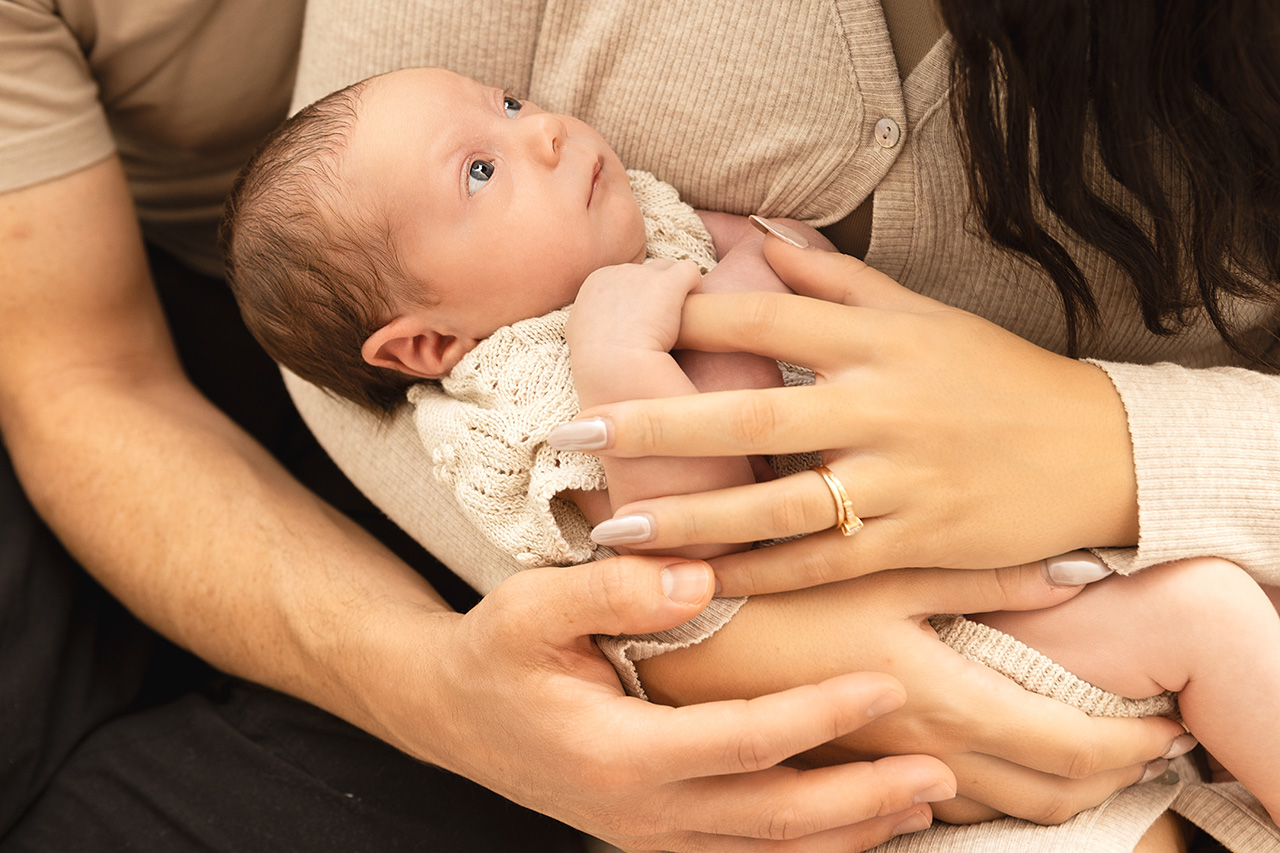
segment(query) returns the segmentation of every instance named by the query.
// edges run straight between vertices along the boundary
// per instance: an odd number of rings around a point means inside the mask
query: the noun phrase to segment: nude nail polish
[[[603,418],[588,418],[559,425],[551,430],[546,441],[554,449],[573,451],[588,451],[604,449],[609,444],[608,426]]]
[[[767,234],[771,234],[784,242],[797,248],[806,248],[810,245],[805,237],[786,225],[772,221],[752,214],[749,219],[756,228]]]
[[[1081,549],[1044,560],[1044,570],[1051,583],[1060,586],[1076,586],[1094,582],[1111,574],[1112,570],[1090,552]]]
[[[636,514],[607,520],[596,526],[591,533],[591,539],[599,545],[629,545],[647,542],[653,538],[653,520],[649,514]]]
[[[1138,780],[1138,784],[1160,779],[1168,771],[1169,763],[1167,759],[1156,759],[1148,763],[1141,778]]]
[[[1199,743],[1195,736],[1188,732],[1181,735],[1174,739],[1169,748],[1161,757],[1165,759],[1171,759],[1182,755],[1194,749]]]

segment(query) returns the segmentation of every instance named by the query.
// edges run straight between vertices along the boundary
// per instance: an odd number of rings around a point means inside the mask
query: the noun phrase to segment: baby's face
[[[361,95],[344,170],[350,191],[343,196],[366,210],[385,214],[392,229],[392,240],[410,280],[426,282],[440,301],[431,309],[442,334],[482,340],[499,327],[570,304],[587,274],[603,266],[644,260],[645,228],[620,160],[596,130],[574,117],[543,112],[537,106],[443,69],[409,69],[374,79]]]

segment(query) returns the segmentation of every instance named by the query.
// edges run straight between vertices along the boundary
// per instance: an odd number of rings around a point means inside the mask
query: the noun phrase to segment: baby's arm
[[[721,260],[706,276],[699,276],[694,266],[663,261],[606,268],[591,275],[580,291],[566,332],[570,346],[575,385],[582,408],[620,400],[779,385],[781,378],[775,361],[749,353],[670,352],[676,338],[683,301],[689,292],[787,291],[765,260],[762,251],[763,235],[743,216],[699,211]],[[729,457],[714,459],[693,458],[602,459],[609,485],[607,497],[594,492],[568,494],[593,524],[610,517],[614,508],[646,497],[693,492],[748,483],[769,472],[742,458]],[[706,558],[741,549],[741,545],[687,547],[676,552],[683,556]],[[817,231],[800,223],[788,222],[818,245],[826,241]]]
[[[694,263],[656,260],[641,264],[627,264],[603,268],[590,275],[578,294],[566,331],[576,391],[582,408],[609,402],[695,393],[699,391],[670,353],[679,330],[681,310],[686,296],[700,287],[703,278]],[[646,497],[706,490],[753,482],[749,461],[740,456],[704,459],[651,458],[631,459],[603,459],[611,507],[598,506],[589,496],[571,495],[594,524],[610,516],[613,507]],[[704,558],[733,551],[733,546],[699,546],[682,550],[682,556]]]
[[[1076,675],[1104,689],[1133,699],[1168,690],[1177,691],[1184,723],[1216,758],[1263,802],[1273,818],[1280,817],[1280,730],[1274,724],[1275,709],[1280,702],[1280,616],[1265,590],[1236,565],[1216,558],[1194,558],[1154,567],[1128,577],[1114,576],[1089,586],[1078,597],[1055,607],[1039,611],[990,613],[972,617],[1013,636],[1057,662]]]

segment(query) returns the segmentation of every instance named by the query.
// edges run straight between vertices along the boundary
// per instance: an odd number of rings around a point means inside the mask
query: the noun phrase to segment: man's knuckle
[[[1063,823],[1071,818],[1081,809],[1064,790],[1057,790],[1042,805],[1037,815],[1033,817],[1034,822],[1046,825],[1057,825]]]
[[[793,804],[788,804],[765,813],[759,832],[759,837],[779,841],[790,840],[808,835],[812,830],[802,813]]]
[[[622,620],[633,610],[632,589],[630,579],[621,560],[607,560],[596,562],[590,575],[591,596],[614,620]]]
[[[1073,745],[1065,771],[1066,778],[1075,779],[1082,779],[1097,772],[1100,764],[1100,759],[1095,745],[1091,740],[1083,739]]]

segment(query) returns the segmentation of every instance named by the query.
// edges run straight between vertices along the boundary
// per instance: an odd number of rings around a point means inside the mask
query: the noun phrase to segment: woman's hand
[[[782,280],[803,297],[777,294],[693,295],[686,303],[678,346],[713,351],[748,350],[812,368],[817,378],[813,387],[717,393],[598,406],[552,435],[553,444],[609,455],[731,455],[824,450],[824,461],[843,483],[866,527],[851,537],[832,530],[779,546],[725,558],[715,566],[725,594],[737,595],[803,587],[891,568],[922,566],[985,568],[1020,564],[1085,546],[1132,545],[1137,541],[1136,483],[1125,412],[1106,374],[1094,366],[1047,352],[982,319],[908,291],[855,258],[812,248],[799,248],[769,236],[764,253]],[[825,530],[837,519],[832,496],[819,474],[807,472],[778,480],[716,492],[642,501],[618,509],[631,538],[613,540],[630,548],[657,549],[694,542],[751,541]]]
[[[724,628],[703,643],[640,663],[645,688],[655,700],[675,704],[756,695],[863,668],[893,673],[906,687],[907,701],[901,709],[803,756],[816,763],[873,758],[888,754],[927,752],[944,760],[959,779],[958,798],[933,804],[936,816],[956,823],[1008,814],[1043,823],[1058,823],[1106,799],[1120,788],[1163,772],[1166,758],[1187,751],[1195,744],[1177,723],[1166,719],[1090,718],[1077,709],[1027,691],[988,667],[965,660],[938,639],[926,620],[933,613],[1031,609],[1062,602],[1080,590],[1046,585],[1037,565],[990,571],[904,570],[885,572],[819,588],[752,598]]]
[[[423,642],[423,614],[407,607],[403,624],[386,624],[383,634],[403,652],[393,658],[418,662],[422,678],[407,681],[399,667],[382,679],[372,672],[366,682],[378,686],[364,701],[380,709],[380,719],[401,708],[386,730],[374,732],[414,755],[460,773],[513,800],[631,850],[706,851],[861,851],[929,823],[929,802],[952,796],[956,780],[941,762],[922,755],[801,770],[778,762],[856,729],[903,703],[901,686],[890,677],[873,674],[844,675],[758,699],[671,708],[624,696],[615,673],[592,641],[592,635],[662,630],[690,619],[710,601],[714,579],[707,564],[646,557],[622,557],[575,567],[527,570],[507,579],[469,613],[427,616],[440,642]],[[424,719],[422,708],[440,709]]]

